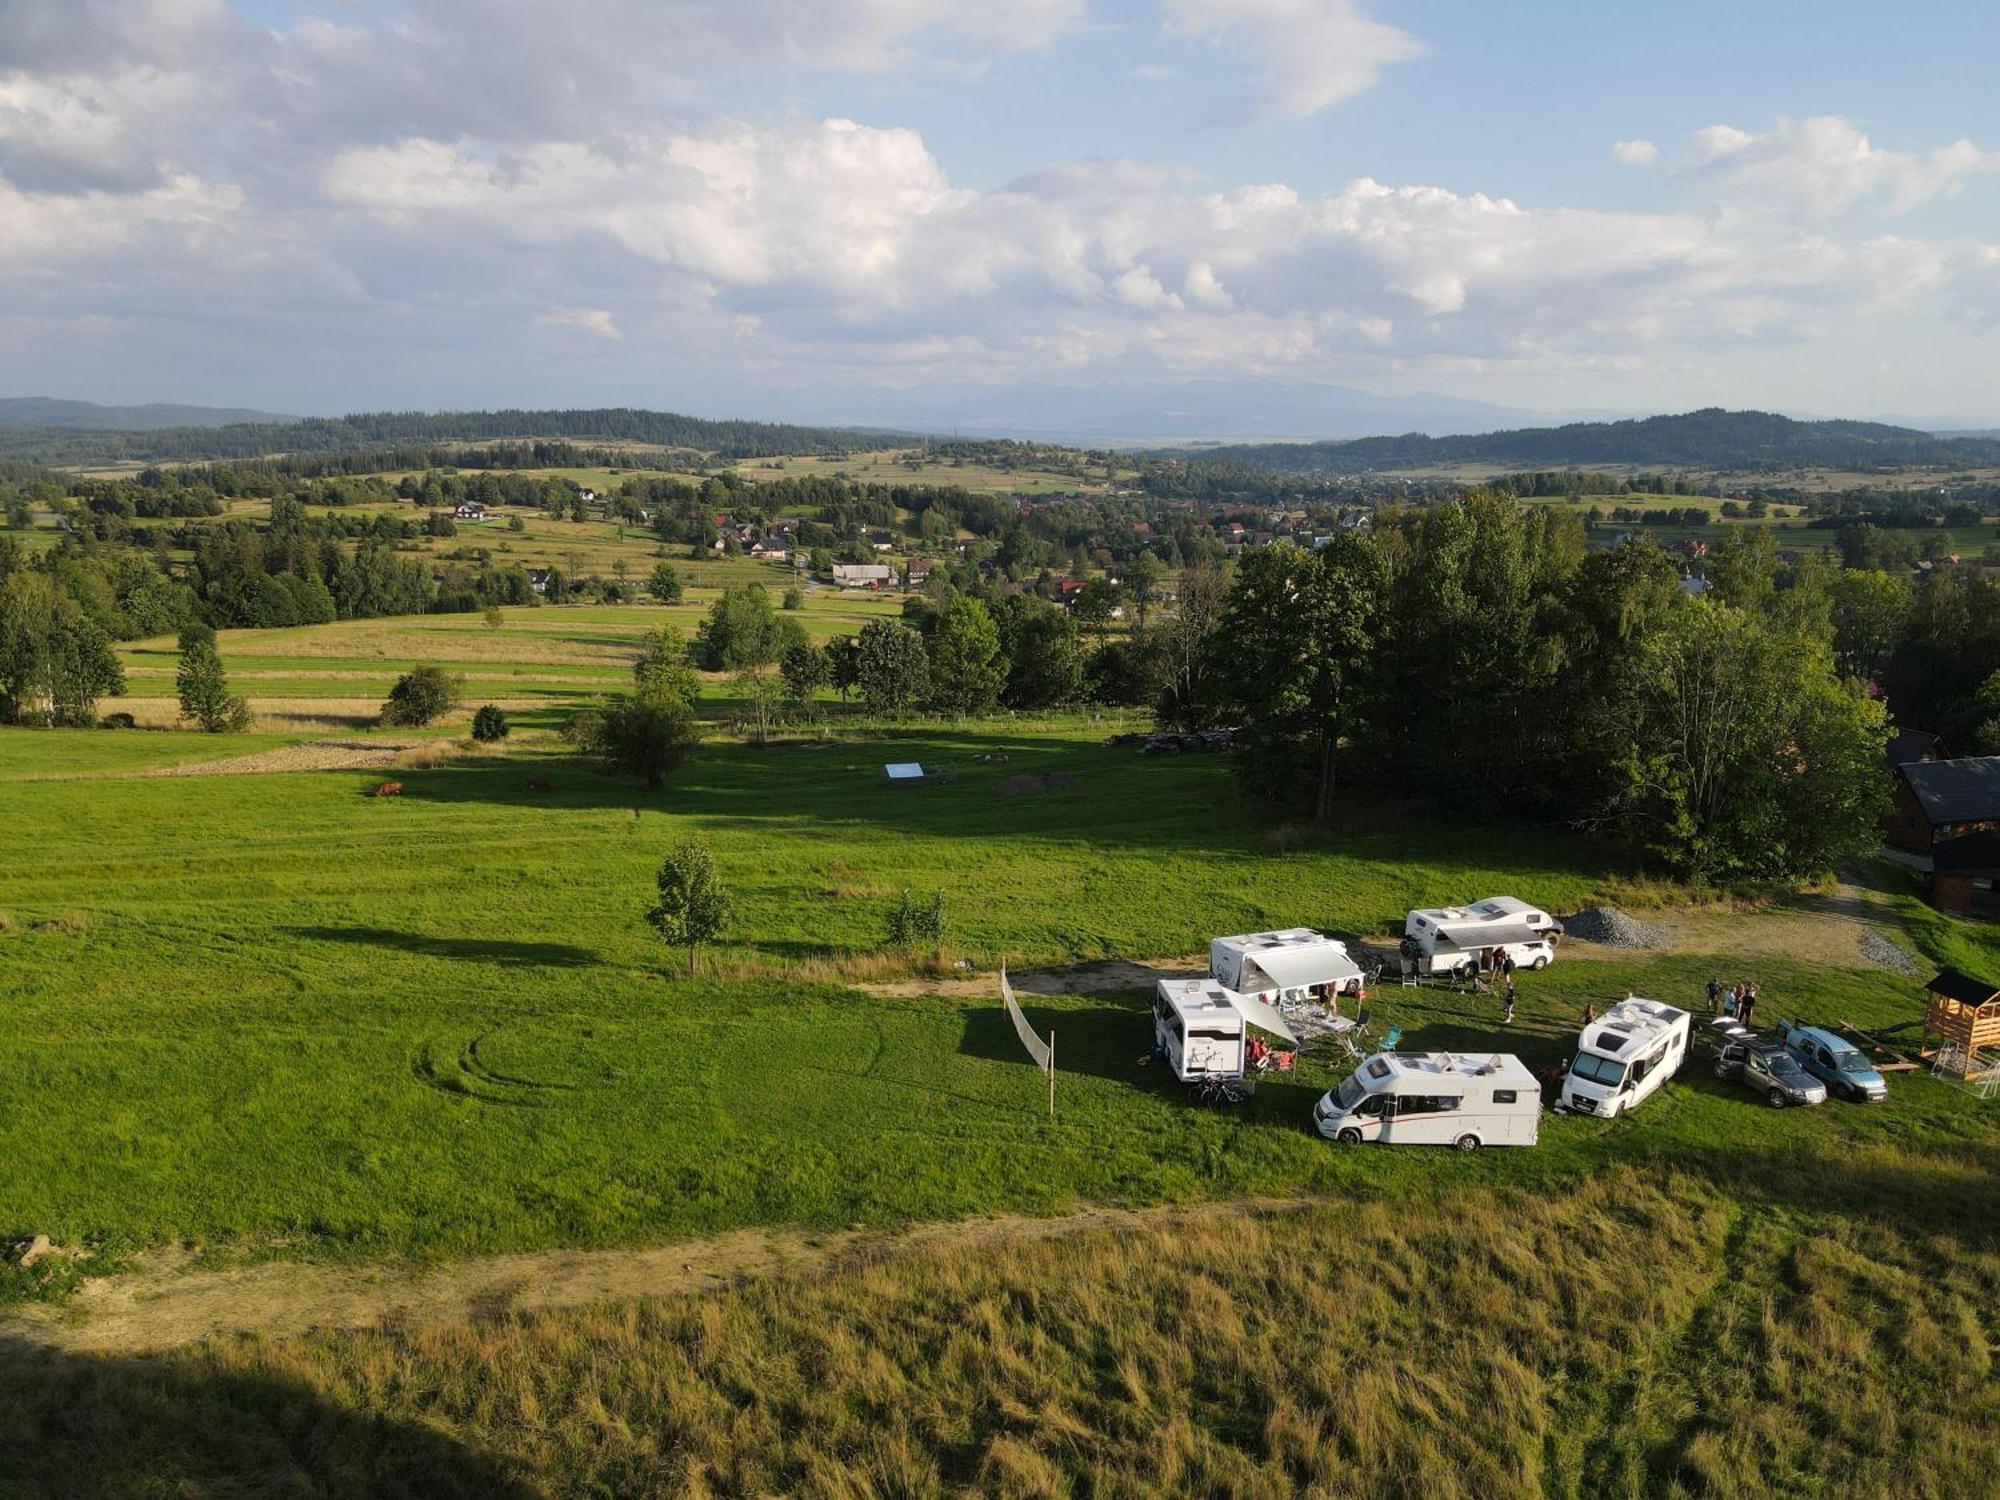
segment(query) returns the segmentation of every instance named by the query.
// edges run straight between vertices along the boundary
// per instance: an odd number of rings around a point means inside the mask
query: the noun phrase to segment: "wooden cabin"
[[[2000,990],[1990,983],[1947,969],[1926,985],[1931,997],[1925,1016],[1924,1030],[1927,1047],[1933,1037],[1939,1038],[1935,1053],[1953,1051],[1962,1062],[1959,1070],[1969,1074],[2000,1067]]]

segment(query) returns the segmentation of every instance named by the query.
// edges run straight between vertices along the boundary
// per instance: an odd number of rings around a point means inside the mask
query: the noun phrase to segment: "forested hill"
[[[857,429],[831,429],[737,420],[707,420],[679,414],[616,408],[534,411],[374,413],[270,423],[246,423],[217,427],[180,427],[144,432],[86,432],[49,427],[0,427],[0,452],[57,464],[97,463],[122,461],[171,462],[240,459],[275,454],[331,453],[366,447],[539,438],[637,442],[717,454],[725,458],[856,451],[881,446],[896,435]]]
[[[268,411],[161,403],[111,407],[91,402],[41,397],[0,397],[0,427],[47,427],[96,431],[147,432],[170,428],[212,428],[231,424],[295,422],[298,418]]]
[[[1305,444],[1228,445],[1161,455],[1239,464],[1276,473],[1351,473],[1446,464],[1486,462],[1525,467],[1618,464],[1736,469],[1811,467],[1868,468],[1885,465],[1934,464],[1987,464],[2000,462],[2000,441],[1988,438],[1943,439],[1915,429],[1858,421],[1799,421],[1770,413],[1709,408],[1685,414],[1434,438],[1421,434]]]

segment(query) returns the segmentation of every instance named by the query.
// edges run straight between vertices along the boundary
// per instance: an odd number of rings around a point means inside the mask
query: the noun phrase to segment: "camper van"
[[[1378,1141],[1390,1144],[1450,1145],[1467,1152],[1488,1145],[1530,1146],[1537,1143],[1541,1101],[1540,1085],[1524,1064],[1513,1055],[1385,1052],[1369,1057],[1351,1076],[1319,1100],[1313,1112],[1314,1126],[1323,1137],[1344,1143]]]
[[[1255,996],[1240,995],[1209,979],[1164,979],[1157,982],[1154,1005],[1155,1051],[1167,1060],[1176,1078],[1185,1083],[1242,1077],[1246,1070],[1248,1030],[1254,1026],[1295,1047],[1298,1040],[1274,1007]]]
[[[1366,978],[1343,943],[1311,929],[1297,929],[1215,938],[1210,947],[1210,975],[1229,991],[1273,998],[1301,999],[1316,988],[1333,995],[1359,995]]]
[[[1630,996],[1585,1025],[1579,1037],[1578,1048],[1561,1085],[1558,1108],[1609,1118],[1627,1114],[1663,1086],[1685,1060],[1691,1036],[1691,1013],[1656,1001]]]
[[[1462,908],[1416,909],[1407,914],[1401,949],[1404,960],[1417,974],[1444,973],[1466,976],[1511,957],[1517,967],[1539,970],[1551,963],[1563,928],[1546,912],[1512,897],[1490,897]]]

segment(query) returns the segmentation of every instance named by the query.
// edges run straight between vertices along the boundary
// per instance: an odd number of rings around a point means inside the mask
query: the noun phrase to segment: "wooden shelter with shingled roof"
[[[1931,997],[1923,1023],[1926,1042],[1933,1037],[1941,1038],[1940,1054],[1954,1049],[1963,1066],[1954,1070],[1972,1074],[2000,1066],[2000,988],[1954,970],[1944,970],[1926,986]]]

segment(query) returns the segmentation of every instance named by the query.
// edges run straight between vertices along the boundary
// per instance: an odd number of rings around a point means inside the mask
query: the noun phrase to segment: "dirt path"
[[[317,1329],[352,1329],[480,1320],[509,1312],[561,1308],[614,1299],[699,1293],[763,1277],[840,1271],[944,1247],[1026,1244],[1102,1230],[1142,1232],[1200,1222],[1291,1213],[1311,1207],[1311,1200],[1261,1199],[1139,1210],[1092,1208],[1056,1218],[1005,1216],[923,1226],[900,1234],[852,1231],[747,1230],[642,1249],[504,1255],[424,1268],[394,1265],[350,1266],[274,1262],[223,1270],[192,1268],[181,1253],[157,1253],[118,1275],[91,1280],[60,1306],[32,1305],[0,1315],[0,1340],[77,1353],[151,1353],[245,1332],[281,1339]]]
[[[1083,995],[1135,989],[1149,989],[1162,977],[1193,976],[1207,973],[1207,957],[1196,955],[1175,958],[1136,960],[1106,960],[1063,966],[1009,971],[1009,980],[1018,995]],[[998,1000],[998,973],[982,971],[964,978],[853,982],[853,987],[874,995],[889,997],[936,996],[976,996]]]

